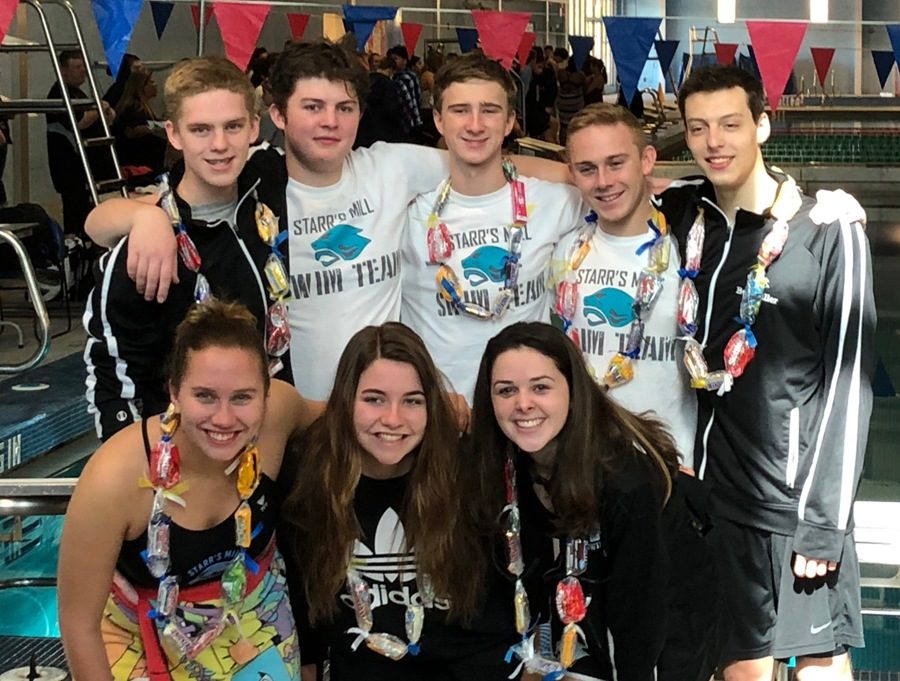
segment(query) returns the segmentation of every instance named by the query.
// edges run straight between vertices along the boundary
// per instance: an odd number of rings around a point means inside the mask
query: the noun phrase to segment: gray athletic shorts
[[[709,536],[716,552],[726,599],[727,615],[724,620],[729,630],[722,656],[722,663],[773,656],[777,659],[842,652],[849,647],[863,647],[863,639],[858,564],[852,532],[845,537],[842,558],[837,570],[821,578],[799,579],[792,574],[793,538],[738,524],[718,517]]]

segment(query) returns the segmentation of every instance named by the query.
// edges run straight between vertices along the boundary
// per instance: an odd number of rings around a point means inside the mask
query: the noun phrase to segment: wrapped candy
[[[520,180],[513,180],[511,185],[513,216],[513,224],[520,226],[524,226],[527,222],[527,208],[524,183]]]
[[[564,281],[557,284],[556,295],[555,312],[560,317],[569,321],[573,320],[576,314],[578,297],[578,283],[568,281]]]
[[[198,272],[202,262],[198,250],[182,226],[178,231],[176,238],[177,247],[181,260],[188,269],[194,272]]]
[[[517,632],[522,635],[526,633],[530,624],[531,617],[528,597],[525,589],[520,579],[517,579],[515,585],[514,601],[515,617],[515,623]]]
[[[234,515],[235,525],[235,544],[240,547],[245,548],[249,548],[252,537],[252,513],[248,503],[245,499],[239,506]]]
[[[671,243],[668,238],[663,234],[657,240],[651,248],[648,257],[648,262],[647,271],[659,274],[663,273],[668,269]]]
[[[154,488],[170,489],[181,480],[180,469],[181,457],[178,449],[168,437],[164,437],[158,444],[151,449],[149,469],[150,473],[150,481]]]
[[[247,445],[241,455],[238,470],[236,486],[241,499],[248,499],[259,484],[261,474],[259,458],[260,459],[259,451],[255,444],[252,443]]]
[[[684,356],[684,363],[692,380],[692,385],[694,380],[704,379],[708,373],[708,366],[703,354],[702,348],[696,340],[692,338],[688,338],[685,343]]]
[[[407,639],[410,644],[417,644],[421,636],[423,628],[425,614],[423,605],[412,603],[406,607],[405,616],[405,630]]]
[[[760,247],[757,258],[758,264],[767,269],[780,255],[788,238],[789,230],[789,226],[787,222],[783,220],[778,220],[764,239]]]
[[[170,518],[164,513],[160,512],[152,515],[148,527],[148,535],[146,561],[149,572],[157,579],[162,578],[168,571],[170,563],[169,554]]]
[[[211,287],[207,279],[203,274],[198,272],[195,284],[194,293],[194,300],[199,303],[202,303],[210,299],[212,295],[211,291]]]
[[[503,316],[511,304],[513,297],[513,295],[509,288],[503,288],[498,294],[492,304],[491,313],[495,318],[499,318]]]
[[[178,602],[179,590],[178,579],[174,576],[168,576],[160,581],[157,596],[157,605],[156,609],[159,616],[166,618],[171,617],[175,612]]]
[[[255,217],[258,234],[261,240],[270,246],[274,245],[279,232],[279,228],[278,219],[267,205],[259,201],[256,206]]]
[[[658,297],[663,288],[663,278],[657,274],[646,271],[641,274],[638,281],[634,305],[642,311],[649,310]]]
[[[689,278],[685,277],[681,282],[679,290],[677,308],[677,323],[679,331],[682,335],[689,336],[693,336],[698,330],[697,317],[699,302],[699,296],[693,281]]]
[[[689,232],[686,247],[686,255],[683,269],[687,272],[699,272],[700,269],[705,237],[705,229],[704,210],[701,206]]]
[[[620,353],[618,353],[611,358],[604,376],[604,384],[609,388],[613,388],[623,385],[633,379],[634,375],[634,370],[631,358]]]
[[[347,581],[347,588],[352,600],[356,619],[357,625],[363,632],[370,632],[373,624],[371,602],[372,604],[372,596],[367,583],[360,576],[355,570],[348,570]]]
[[[747,365],[754,357],[756,344],[751,332],[745,328],[735,332],[729,340],[724,351],[725,363],[725,370],[732,376],[736,378],[742,375]]]
[[[586,570],[588,561],[587,550],[587,543],[581,539],[569,539],[566,544],[566,575],[577,575],[581,574]]]
[[[443,298],[449,302],[460,303],[462,295],[460,283],[454,271],[446,265],[441,265],[436,276],[436,282],[440,293]]]
[[[578,632],[579,631],[577,625],[570,623],[564,628],[560,644],[560,658],[559,663],[563,668],[567,669],[574,663],[577,644]]]
[[[232,606],[237,603],[243,598],[247,582],[247,577],[244,565],[244,555],[242,551],[229,562],[222,576],[222,591],[225,602],[228,606]]]
[[[397,637],[393,635],[385,633],[366,634],[365,639],[367,647],[377,653],[395,661],[404,657],[408,651],[407,645]]]
[[[625,354],[632,358],[637,358],[641,349],[644,335],[644,322],[638,318],[633,321],[630,327],[626,345],[626,349]]]
[[[268,355],[272,357],[281,357],[289,349],[291,336],[287,307],[281,299],[269,305],[266,318],[266,346]]]
[[[427,237],[427,245],[430,264],[438,264],[448,259],[453,252],[453,246],[448,229],[445,223],[441,222],[434,228],[428,230]]]
[[[289,292],[289,282],[287,272],[284,264],[281,258],[272,253],[268,257],[264,267],[264,271],[268,285],[270,297],[273,299],[280,299],[286,297]]]
[[[758,265],[753,268],[748,276],[742,295],[740,307],[740,316],[742,321],[749,324],[755,323],[765,292],[768,286],[768,281],[761,266]]]
[[[556,605],[559,618],[565,624],[569,624],[579,622],[585,617],[587,608],[586,601],[580,582],[576,577],[570,575],[561,580],[557,585],[556,592]]]

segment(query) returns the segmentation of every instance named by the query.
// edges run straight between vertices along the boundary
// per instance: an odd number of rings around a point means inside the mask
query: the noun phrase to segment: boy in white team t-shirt
[[[667,268],[661,272],[661,289],[652,305],[639,316],[644,323],[643,338],[635,339],[632,329],[638,282],[645,268],[653,270],[650,244],[657,237],[649,223],[656,218],[646,180],[654,166],[656,150],[647,143],[640,123],[626,108],[602,103],[588,106],[573,118],[568,128],[567,151],[575,184],[598,219],[591,222],[581,218],[581,228],[561,239],[553,258],[554,299],[559,312],[563,290],[557,286],[565,280],[576,283],[572,317],[562,314],[568,334],[575,338],[597,379],[603,382],[611,361],[627,352],[630,334],[637,349],[631,362],[633,379],[610,389],[610,395],[635,413],[651,411],[666,424],[676,441],[685,468],[692,468],[697,402],[681,367],[682,348],[677,345],[676,305],[679,286],[677,249],[671,241]],[[582,242],[587,253],[578,265],[576,254]]]
[[[278,57],[269,79],[274,102],[269,109],[274,123],[285,132],[284,153],[265,144],[252,151],[247,167],[258,175],[257,193],[279,218],[281,232],[275,246],[286,258],[291,299],[288,303],[294,385],[308,399],[325,399],[330,391],[338,359],[349,338],[362,327],[400,318],[400,247],[406,225],[406,208],[416,195],[434,189],[447,175],[449,169],[446,152],[415,145],[377,143],[370,148],[352,149],[368,86],[368,76],[354,56],[328,41],[291,42]],[[88,229],[93,240],[108,245],[133,228],[128,267],[148,296],[165,299],[176,250],[170,225],[162,210],[122,199],[107,200],[93,211]],[[563,165],[522,157],[523,169],[556,178],[568,178]]]
[[[510,166],[502,162],[502,143],[514,123],[516,88],[509,74],[500,64],[474,52],[448,63],[436,74],[434,118],[449,150],[450,172],[437,189],[418,197],[409,212],[409,224],[403,247],[402,320],[422,337],[438,368],[447,376],[453,389],[471,401],[477,368],[487,341],[503,327],[519,321],[549,321],[547,271],[553,249],[561,235],[577,227],[582,213],[580,197],[574,187],[528,178],[514,179]]]

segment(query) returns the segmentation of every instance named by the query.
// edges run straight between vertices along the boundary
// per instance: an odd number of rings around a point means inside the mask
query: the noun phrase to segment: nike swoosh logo
[[[820,626],[816,626],[812,625],[810,627],[810,632],[812,635],[816,635],[828,627],[833,623],[830,620],[824,624]]]

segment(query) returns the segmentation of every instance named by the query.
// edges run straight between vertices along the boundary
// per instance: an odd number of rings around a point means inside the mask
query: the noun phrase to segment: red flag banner
[[[409,55],[413,55],[420,36],[423,29],[423,25],[419,23],[403,22],[401,24],[401,29],[405,45]]]
[[[746,21],[747,26],[763,85],[770,106],[773,112],[777,109],[807,29],[807,22]]]
[[[193,23],[195,30],[199,31],[200,23],[200,9],[199,5],[191,5],[190,7]],[[203,23],[204,27],[208,26],[212,13],[212,8],[207,3],[205,10],[204,22]]]
[[[223,41],[226,57],[244,71],[256,46],[263,26],[270,9],[268,4],[244,4],[216,2],[214,6],[214,11]]]
[[[499,61],[507,69],[511,69],[513,60],[531,16],[531,13],[473,10],[472,14],[480,44],[486,56]]]
[[[820,48],[812,47],[810,48],[820,86],[824,88],[826,83],[826,79],[829,72],[835,51],[835,48]]]
[[[525,32],[523,35],[517,51],[517,57],[520,65],[523,66],[526,64],[527,60],[536,39],[536,34],[533,32]]]
[[[738,44],[726,43],[720,43],[715,43],[715,52],[718,63],[724,66],[729,66],[734,64]]]
[[[0,0],[0,43],[4,39],[8,31],[20,0]]]
[[[292,39],[297,40],[302,39],[310,19],[310,15],[301,13],[287,13],[287,17]]]

